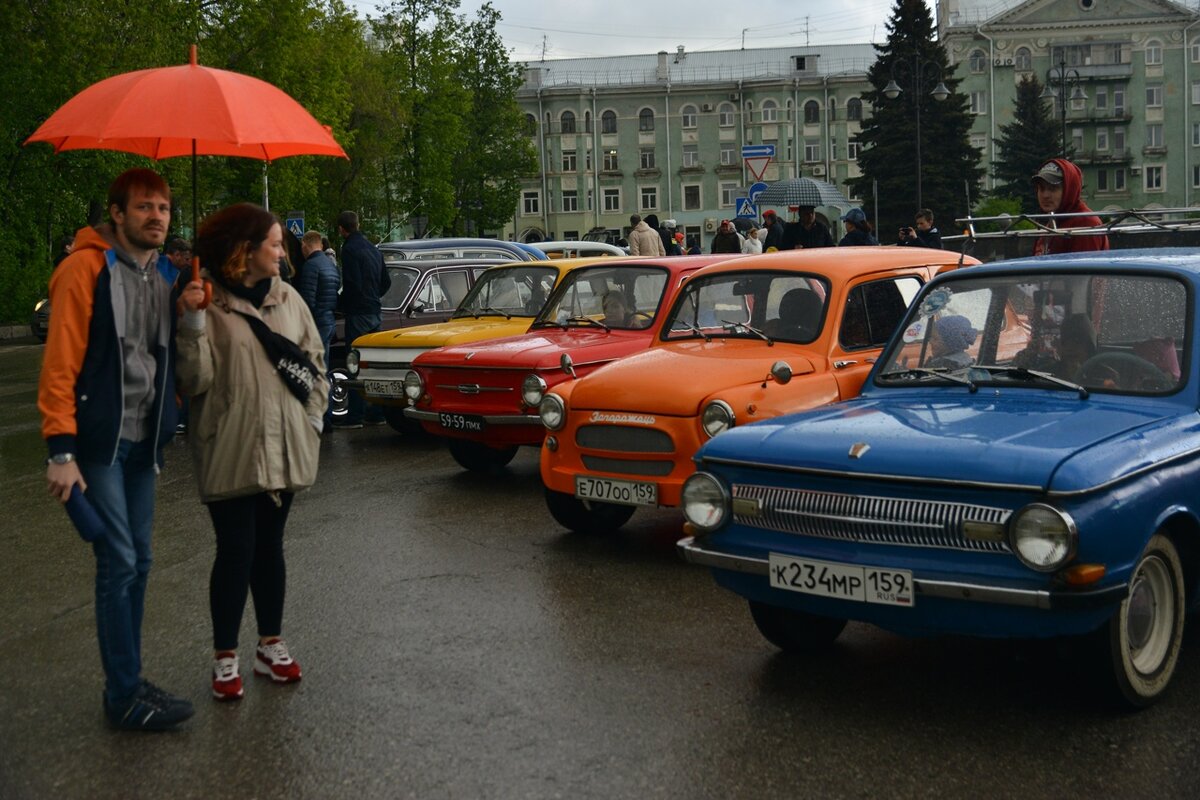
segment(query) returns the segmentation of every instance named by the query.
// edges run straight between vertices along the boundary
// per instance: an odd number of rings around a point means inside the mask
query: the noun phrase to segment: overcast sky
[[[689,51],[738,49],[744,43],[746,48],[780,46],[882,42],[886,37],[885,22],[893,5],[892,0],[842,0],[836,4],[790,0],[653,0],[647,3],[622,0],[492,0],[503,18],[499,29],[516,60],[533,61],[545,58],[568,58],[673,51],[681,44]],[[376,0],[346,0],[362,16],[376,16]],[[472,17],[481,4],[476,0],[463,0],[459,12]],[[982,0],[998,4],[1004,0]]]

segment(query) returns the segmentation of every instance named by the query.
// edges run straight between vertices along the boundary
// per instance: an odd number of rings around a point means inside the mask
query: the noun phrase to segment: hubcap
[[[1149,638],[1154,620],[1154,598],[1146,580],[1140,578],[1132,589],[1127,614],[1127,628],[1130,646],[1136,650],[1143,648]]]
[[[1173,604],[1174,594],[1172,577],[1168,567],[1158,556],[1150,556],[1141,563],[1135,575],[1129,598],[1125,605],[1125,623],[1128,656],[1134,669],[1142,675],[1151,675],[1162,666],[1169,652],[1174,633],[1176,609]]]

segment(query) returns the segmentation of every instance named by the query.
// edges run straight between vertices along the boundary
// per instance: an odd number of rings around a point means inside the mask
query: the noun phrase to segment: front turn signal
[[[1101,564],[1078,564],[1064,570],[1061,574],[1067,584],[1071,586],[1084,586],[1096,583],[1106,574],[1106,567]]]

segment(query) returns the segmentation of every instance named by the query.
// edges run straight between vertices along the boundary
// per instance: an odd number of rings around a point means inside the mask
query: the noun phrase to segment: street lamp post
[[[898,59],[893,62],[890,81],[882,91],[889,100],[895,100],[902,92],[907,91],[912,95],[915,115],[917,209],[923,208],[921,144],[921,95],[927,93],[939,102],[945,100],[951,93],[943,82],[940,65],[933,61],[922,58],[919,54],[914,52],[910,63],[906,60]]]
[[[1066,90],[1071,89],[1069,100],[1074,101],[1085,101],[1087,96],[1081,85],[1080,73],[1075,69],[1068,69],[1065,52],[1061,52],[1058,65],[1048,69],[1046,75],[1047,79],[1045,89],[1041,95],[1042,99],[1052,99],[1059,98],[1061,129],[1061,143],[1060,154],[1062,158],[1067,158],[1067,128],[1066,123],[1068,95]],[[1057,89],[1052,85],[1057,85]]]

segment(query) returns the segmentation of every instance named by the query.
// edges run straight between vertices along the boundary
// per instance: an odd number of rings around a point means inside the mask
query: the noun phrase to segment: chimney
[[[667,51],[663,50],[658,52],[658,63],[656,73],[657,80],[667,80],[669,77],[669,69],[667,59],[668,55]]]
[[[686,56],[685,51],[685,47],[682,45],[678,45],[677,48],[675,60],[675,63],[682,63]]]

